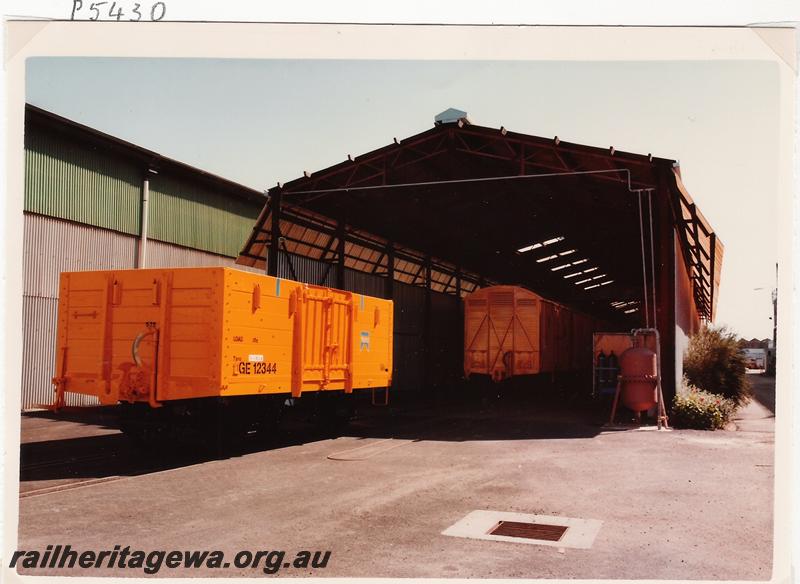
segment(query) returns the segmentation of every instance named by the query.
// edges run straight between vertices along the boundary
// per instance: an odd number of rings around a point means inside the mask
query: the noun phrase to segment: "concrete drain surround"
[[[462,519],[442,532],[443,535],[457,537],[486,540],[549,546],[559,548],[590,549],[602,524],[601,520],[570,518],[566,517],[480,510],[471,512]]]

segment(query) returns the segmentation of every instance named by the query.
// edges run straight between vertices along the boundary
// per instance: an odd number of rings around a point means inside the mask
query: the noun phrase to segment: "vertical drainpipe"
[[[147,169],[144,175],[142,187],[141,208],[141,224],[139,244],[137,252],[136,267],[141,269],[146,267],[146,251],[148,234],[149,198],[149,193],[150,173],[155,174],[155,170]]]

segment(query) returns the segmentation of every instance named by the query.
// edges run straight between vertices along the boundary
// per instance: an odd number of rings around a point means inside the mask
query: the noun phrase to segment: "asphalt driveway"
[[[67,544],[84,551],[129,547],[133,550],[220,550],[230,561],[239,550],[285,551],[288,559],[301,550],[332,552],[326,568],[281,568],[277,576],[692,579],[767,580],[772,575],[774,416],[767,405],[775,390],[770,378],[757,378],[757,398],[740,413],[736,430],[711,432],[677,430],[604,431],[595,417],[524,401],[478,407],[442,405],[403,412],[369,414],[356,421],[346,435],[332,438],[301,429],[270,444],[245,449],[219,461],[194,457],[159,461],[135,451],[110,424],[31,417],[23,418],[23,477],[18,548],[45,550],[47,545]],[[475,509],[600,521],[600,527],[589,549],[479,540],[441,534]],[[226,568],[161,568],[158,576],[263,576],[262,568],[230,566]],[[141,569],[93,568],[90,575],[142,576]],[[85,570],[49,568],[22,573],[88,575]]]

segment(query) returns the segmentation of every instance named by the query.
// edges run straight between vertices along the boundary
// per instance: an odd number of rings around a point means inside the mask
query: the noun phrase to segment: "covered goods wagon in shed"
[[[464,373],[467,378],[473,375],[489,375],[493,381],[501,381],[514,376],[571,371],[591,368],[592,360],[592,335],[598,322],[591,317],[549,300],[523,287],[500,285],[480,289],[464,297]]]

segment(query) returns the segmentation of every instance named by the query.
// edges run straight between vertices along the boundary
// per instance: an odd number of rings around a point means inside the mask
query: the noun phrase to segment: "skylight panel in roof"
[[[535,243],[521,248],[516,251],[520,253],[524,253],[550,245],[557,243],[566,239],[562,236],[558,236],[544,241]]]

